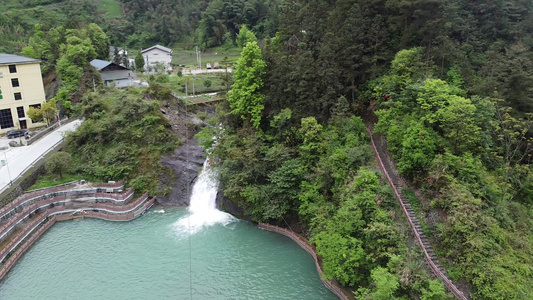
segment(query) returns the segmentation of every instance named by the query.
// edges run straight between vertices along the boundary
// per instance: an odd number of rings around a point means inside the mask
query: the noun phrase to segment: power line
[[[189,255],[189,281],[190,299],[192,300],[193,296],[192,295],[192,256],[191,235],[190,214],[189,210],[188,223],[188,233]],[[190,200],[190,189],[189,174],[187,171],[190,162],[189,155],[190,151],[189,146],[188,125],[186,121],[185,125],[186,129],[186,136],[185,134],[186,142],[186,169],[185,167],[187,186],[187,196]],[[189,105],[185,104],[185,121],[188,117],[188,106]],[[190,202],[189,205],[190,207]]]

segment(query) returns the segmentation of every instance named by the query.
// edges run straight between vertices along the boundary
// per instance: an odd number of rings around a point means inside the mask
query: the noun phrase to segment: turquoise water
[[[233,221],[226,225],[218,224],[202,228],[189,237],[187,230],[179,221],[190,213],[186,210],[177,208],[163,209],[155,207],[135,221],[119,223],[90,219],[68,221],[57,223],[21,258],[0,284],[0,300],[48,299],[270,299],[339,299],[321,283],[311,256],[286,237],[260,229],[254,225],[243,221]]]

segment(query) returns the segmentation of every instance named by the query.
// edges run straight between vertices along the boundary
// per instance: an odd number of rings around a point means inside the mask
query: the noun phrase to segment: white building
[[[98,59],[94,59],[89,63],[94,67],[101,73],[102,80],[104,81],[104,86],[109,86],[113,85],[116,87],[125,87],[133,85],[133,74],[131,70],[115,63]]]
[[[123,56],[128,56],[128,51],[126,49],[119,47],[117,47],[118,55],[122,57]],[[113,59],[115,54],[115,47],[113,46],[111,46],[109,47],[110,51],[110,58]]]
[[[141,49],[141,53],[144,59],[145,63],[145,67],[148,71],[152,70],[160,63],[164,69],[170,70],[172,69],[170,63],[172,59],[172,50],[166,47],[159,45],[155,45],[155,46],[142,50]]]

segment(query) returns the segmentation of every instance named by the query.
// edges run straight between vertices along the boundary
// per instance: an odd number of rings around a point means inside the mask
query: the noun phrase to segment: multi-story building
[[[40,107],[45,101],[45,93],[41,74],[40,61],[35,59],[9,54],[0,53],[0,133],[4,133],[9,130],[16,129],[26,129],[41,125],[43,123],[35,123],[27,116],[27,112],[30,107]]]

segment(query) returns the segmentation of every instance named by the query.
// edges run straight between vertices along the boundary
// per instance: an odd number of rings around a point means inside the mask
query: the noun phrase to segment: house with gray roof
[[[133,72],[129,69],[113,62],[106,61],[97,59],[94,59],[89,63],[94,67],[100,72],[103,81],[105,86],[125,87],[133,85]]]
[[[171,70],[172,68],[170,64],[172,59],[172,49],[160,45],[156,45],[149,48],[141,50],[141,53],[144,59],[145,63],[145,68],[149,72],[157,68],[158,65],[160,65],[166,70]],[[158,70],[161,71],[163,70]]]

